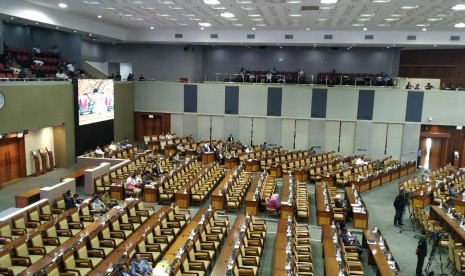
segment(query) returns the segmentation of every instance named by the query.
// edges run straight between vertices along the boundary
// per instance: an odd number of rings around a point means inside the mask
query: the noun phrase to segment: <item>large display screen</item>
[[[79,125],[83,125],[90,124],[102,121],[114,119],[114,84],[112,79],[78,79],[78,99],[79,121]]]

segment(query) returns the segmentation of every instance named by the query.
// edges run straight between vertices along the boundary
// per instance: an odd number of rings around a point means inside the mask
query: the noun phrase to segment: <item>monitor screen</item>
[[[102,121],[114,119],[114,84],[112,79],[78,79],[78,99],[79,121],[79,125],[83,125],[90,124]]]

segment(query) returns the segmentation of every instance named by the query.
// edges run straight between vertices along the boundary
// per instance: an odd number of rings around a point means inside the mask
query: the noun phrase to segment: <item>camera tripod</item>
[[[434,232],[436,233],[433,233],[434,237],[434,243],[430,253],[430,256],[427,265],[425,269],[426,275],[434,275],[434,271],[430,272],[431,265],[435,259],[436,252],[438,251],[438,246],[440,242],[443,233]],[[439,276],[446,276],[449,274],[445,274],[443,268],[442,254],[439,251],[439,256],[440,272]]]
[[[401,233],[405,231],[410,231],[414,232],[415,230],[415,228],[413,224],[413,216],[410,207],[410,203],[408,200],[406,205],[409,214],[409,218],[411,225],[412,228],[410,229],[406,229],[404,228],[404,224],[400,224],[399,227],[400,228],[399,233]],[[401,220],[403,223],[405,215],[406,212],[404,207],[404,211],[403,211]]]

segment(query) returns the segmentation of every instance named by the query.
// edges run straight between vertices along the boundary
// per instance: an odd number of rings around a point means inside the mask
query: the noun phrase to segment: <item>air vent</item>
[[[416,40],[416,36],[414,35],[408,35],[407,38],[407,40]]]
[[[374,35],[365,35],[365,40],[373,40],[374,39]]]
[[[176,33],[175,36],[175,38],[183,38],[183,34],[179,33]]]
[[[247,34],[247,39],[255,39],[255,34]]]
[[[452,41],[460,41],[460,36],[451,36],[450,39]]]
[[[324,35],[324,39],[327,40],[332,40],[333,39],[333,35]]]
[[[319,6],[301,6],[301,11],[316,11],[320,9]]]
[[[215,39],[219,38],[218,37],[218,34],[212,34],[211,33],[210,38]]]
[[[291,34],[286,34],[285,37],[285,39],[292,40],[293,39],[293,35]]]

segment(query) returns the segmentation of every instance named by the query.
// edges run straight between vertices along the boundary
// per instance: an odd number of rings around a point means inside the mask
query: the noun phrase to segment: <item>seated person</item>
[[[311,155],[315,155],[316,153],[316,152],[312,146],[309,150],[309,154]]]
[[[104,157],[104,153],[98,145],[95,151],[95,154],[99,157]]]
[[[139,196],[141,191],[141,190],[142,189],[138,188],[140,184],[136,179],[136,177],[135,173],[132,173],[127,179],[125,188],[131,190],[133,190],[133,192],[135,196]]]
[[[173,157],[173,161],[177,163],[180,163],[181,162],[180,157],[178,153],[176,153]]]
[[[33,65],[40,66],[44,65],[44,62],[40,60],[39,60],[35,57],[33,57],[32,60],[32,62],[35,64]]]
[[[342,199],[340,194],[337,194],[335,197],[334,204],[335,202],[335,207],[338,208],[344,208],[344,203]]]
[[[144,78],[143,74],[140,74],[139,79],[139,81],[145,81],[145,76]]]
[[[99,214],[103,214],[109,211],[109,210],[105,205],[100,199],[98,196],[99,195],[94,195],[94,196],[91,201],[91,205],[90,208],[93,214],[94,213]]]
[[[250,73],[249,78],[249,82],[255,82],[256,77],[255,76],[253,73]]]
[[[108,191],[105,191],[105,192],[101,194],[100,199],[100,201],[104,203],[108,207],[111,202],[111,198],[108,193]]]
[[[356,161],[356,165],[364,165],[368,163],[369,162],[364,161],[364,157],[363,156],[359,157]]]
[[[109,144],[110,153],[111,153],[117,150],[117,148],[114,142],[112,141],[110,145]]]
[[[141,257],[139,253],[135,253],[132,258],[131,264],[130,275],[136,275],[147,276],[152,274],[152,265],[148,261]]]
[[[272,81],[272,75],[273,74],[270,73],[266,74],[266,82],[267,82],[271,83]]]
[[[430,183],[431,182],[430,179],[428,170],[425,170],[423,175],[422,176],[422,181],[426,183]]]
[[[68,190],[65,195],[64,197],[66,209],[68,209],[76,207],[76,205],[73,198],[73,194],[72,194],[71,190]]]
[[[177,151],[183,153],[185,152],[185,150],[182,144],[180,143],[179,143],[176,148],[177,148]]]
[[[433,86],[428,82],[426,86],[425,85],[425,90],[430,90],[435,87]]]
[[[348,246],[351,245],[355,246],[358,254],[360,255],[363,254],[364,250],[363,247],[358,240],[357,237],[352,235],[347,229],[345,225],[346,224],[341,224],[341,236],[344,244]]]
[[[267,148],[267,142],[263,142],[265,143],[261,146],[261,150],[266,150]]]
[[[267,207],[269,208],[276,209],[279,213],[280,207],[280,205],[279,194],[273,194],[267,204]]]
[[[157,177],[161,176],[163,173],[163,172],[160,167],[159,163],[157,162],[158,163],[154,163],[154,165],[152,167],[152,174],[153,174]]]
[[[124,265],[120,266],[118,270],[115,274],[115,276],[132,276],[131,272],[128,269],[127,265],[126,264],[122,264]]]
[[[454,184],[453,183],[450,185],[449,192],[449,196],[452,197],[457,197],[458,195],[458,193],[456,189]]]

